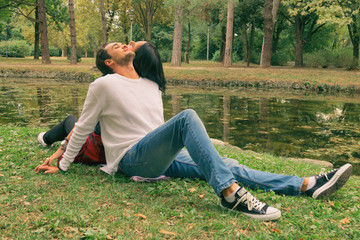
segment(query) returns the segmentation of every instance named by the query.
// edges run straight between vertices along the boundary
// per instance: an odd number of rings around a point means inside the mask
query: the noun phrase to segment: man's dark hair
[[[110,59],[111,57],[107,52],[105,49],[108,44],[111,44],[109,43],[105,43],[97,50],[96,57],[96,66],[104,75],[109,74],[110,74],[114,73],[112,69],[108,66],[105,64],[105,60]]]
[[[164,75],[163,68],[159,53],[154,45],[150,43],[146,43],[140,47],[135,53],[135,57],[133,63],[134,67],[136,71],[141,77],[146,78],[153,81],[159,85],[159,89],[163,92],[165,92],[166,86],[166,81]]]

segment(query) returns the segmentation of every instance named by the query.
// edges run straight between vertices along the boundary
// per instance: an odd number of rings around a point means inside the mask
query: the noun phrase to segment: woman
[[[136,71],[141,77],[146,78],[158,84],[159,88],[162,92],[165,92],[166,86],[166,81],[164,75],[162,64],[159,54],[156,48],[153,44],[142,41],[134,42],[132,40],[128,46],[130,51],[135,52],[135,57],[133,63]],[[36,167],[35,170],[37,172],[41,171],[41,166],[51,166],[52,162],[57,159],[57,165],[58,165],[66,149],[67,144],[71,137],[73,130],[78,119],[70,114],[65,120],[48,131],[40,133],[38,136],[38,140],[42,146],[50,146],[57,141],[62,141],[59,148],[51,157],[47,158],[43,164]],[[100,164],[106,164],[104,148],[101,139],[101,133],[100,124],[98,123],[95,128],[94,132],[91,133],[74,161],[76,163],[81,163],[89,165]]]

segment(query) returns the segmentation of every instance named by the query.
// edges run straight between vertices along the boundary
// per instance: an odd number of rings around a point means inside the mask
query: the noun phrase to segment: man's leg
[[[218,196],[221,196],[221,192],[236,182],[235,178],[229,169],[221,159],[206,132],[205,128],[195,112],[192,110],[185,110],[180,113],[152,132],[147,135],[131,148],[120,162],[119,166],[125,174],[129,176],[156,177],[162,174],[169,167],[180,150],[185,146],[206,180],[211,185]]]
[[[221,159],[234,175],[236,180],[243,186],[248,187],[254,190],[261,189],[265,191],[273,191],[278,194],[293,195],[300,195],[301,191],[300,190],[304,180],[304,178],[293,176],[277,174],[251,169],[246,166],[239,164],[237,160],[222,157]],[[165,176],[184,178],[194,178],[205,179],[200,170],[189,154],[186,149],[182,149],[176,157],[168,169],[164,173]]]
[[[185,146],[204,177],[221,199],[221,206],[233,210],[238,211],[247,216],[260,220],[274,220],[280,218],[282,213],[278,209],[271,207],[261,202],[254,197],[242,187],[237,184],[234,176],[230,170],[221,159],[207,134],[202,122],[193,110],[185,110],[174,117],[158,128],[147,135],[131,148],[125,155],[119,164],[119,168],[128,176],[156,177],[165,172],[181,149]]]
[[[75,125],[75,124],[78,120],[79,119],[71,115],[70,114],[67,118],[57,125],[56,126],[52,128],[43,135],[43,139],[46,144],[49,145],[57,141],[62,141],[71,131]]]

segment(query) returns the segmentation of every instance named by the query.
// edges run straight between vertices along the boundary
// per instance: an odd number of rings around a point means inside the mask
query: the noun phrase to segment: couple
[[[217,195],[221,198],[221,206],[259,220],[274,220],[281,217],[281,211],[258,200],[247,191],[244,186],[254,189],[261,189],[287,195],[306,195],[315,199],[327,196],[335,192],[345,184],[351,174],[352,166],[347,164],[333,171],[310,177],[287,176],[254,170],[240,164],[235,159],[221,158],[211,142],[203,125],[195,111],[191,110],[185,110],[164,123],[163,114],[162,93],[165,89],[162,67],[155,68],[162,62],[148,63],[149,56],[159,60],[157,50],[149,43],[143,43],[137,48],[137,43],[126,45],[119,43],[108,43],[98,50],[96,58],[96,65],[104,75],[90,84],[81,115],[72,133],[70,140],[66,138],[58,151],[65,151],[62,159],[58,163],[58,167],[51,167],[52,159],[37,167],[36,172],[54,173],[59,171],[67,171],[71,163],[75,160],[84,144],[94,138],[92,135],[96,125],[100,122],[101,130],[101,140],[103,144],[107,164],[100,169],[109,174],[115,174],[118,170],[130,177],[137,176],[149,178],[156,178],[162,175],[173,177],[205,179],[212,187]],[[45,145],[53,142],[47,140],[48,133],[39,135],[39,141]],[[137,68],[139,62],[142,69]]]

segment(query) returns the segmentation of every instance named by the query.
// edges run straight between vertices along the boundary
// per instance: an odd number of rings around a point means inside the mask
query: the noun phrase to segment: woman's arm
[[[73,133],[75,126],[74,126],[70,133],[68,135],[65,139],[65,146],[61,145],[54,154],[53,154],[48,158],[45,160],[43,164],[39,165],[35,168],[35,172],[40,173],[38,172],[45,171],[45,173],[56,173],[58,169],[57,167],[50,166],[55,159],[60,161],[61,156],[63,155],[66,149],[66,145],[67,145]],[[49,172],[47,171],[51,169],[54,171]],[[57,169],[55,172],[55,168]]]

